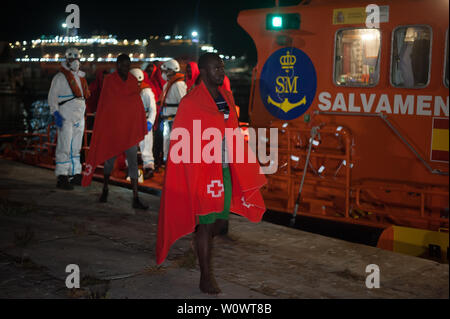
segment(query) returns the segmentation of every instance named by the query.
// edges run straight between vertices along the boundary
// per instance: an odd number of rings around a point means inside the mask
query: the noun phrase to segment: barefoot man
[[[143,103],[140,94],[140,90],[137,79],[129,73],[131,62],[129,56],[121,53],[117,58],[117,71],[105,76],[100,96],[88,155],[82,181],[82,186],[89,187],[96,168],[99,164],[104,163],[104,186],[99,201],[103,203],[107,202],[109,189],[108,185],[111,173],[114,167],[116,156],[125,152],[127,159],[133,193],[132,208],[147,210],[148,206],[141,202],[138,195],[138,173],[137,146],[148,133],[147,121]]]
[[[156,254],[158,264],[162,263],[167,256],[170,246],[179,238],[195,231],[195,248],[201,272],[199,287],[203,293],[218,294],[220,290],[211,271],[211,255],[212,241],[228,218],[230,211],[245,217],[254,222],[259,222],[265,211],[265,205],[259,189],[267,182],[264,175],[260,173],[259,165],[240,132],[234,101],[231,93],[221,88],[225,76],[223,60],[216,54],[206,53],[199,60],[199,66],[202,82],[181,100],[173,128],[159,215]],[[245,158],[240,161],[234,159]]]

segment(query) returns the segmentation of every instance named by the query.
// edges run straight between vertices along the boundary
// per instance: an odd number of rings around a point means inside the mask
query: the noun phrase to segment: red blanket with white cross
[[[234,100],[232,93],[220,88],[220,92],[230,107],[230,115],[226,121],[203,82],[202,83],[182,99],[177,112],[172,130],[170,147],[167,162],[165,180],[160,205],[156,251],[157,264],[161,264],[165,259],[172,244],[181,237],[195,231],[197,216],[222,211],[224,207],[224,191],[222,171],[222,140],[226,130],[230,132],[234,130],[236,137],[240,133]],[[253,153],[248,147],[247,143],[242,137],[243,147],[237,142],[238,138],[232,138],[227,136],[226,140],[229,157],[229,165],[232,183],[232,197],[230,211],[245,217],[253,222],[260,222],[265,211],[265,205],[259,189],[266,183],[266,178],[262,173]],[[211,155],[215,156],[214,162],[211,162]]]
[[[86,166],[83,173],[82,186],[89,186],[92,180],[96,167],[107,160],[120,154],[143,140],[148,131],[145,111],[142,100],[140,96],[140,89],[136,78],[128,73],[127,81],[123,81],[117,72],[105,76],[98,104],[90,146],[86,162]]]

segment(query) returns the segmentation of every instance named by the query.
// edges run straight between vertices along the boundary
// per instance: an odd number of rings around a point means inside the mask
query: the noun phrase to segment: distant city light
[[[153,39],[157,40],[160,36],[150,36],[142,40],[131,40],[123,39],[117,40],[116,36],[111,35],[107,36],[93,35],[88,38],[82,38],[78,36],[48,36],[42,35],[39,39],[23,41],[24,40],[7,43],[13,49],[20,52],[23,56],[15,60],[21,62],[57,62],[64,61],[64,54],[57,54],[53,53],[51,57],[48,53],[41,53],[43,57],[29,56],[29,54],[34,55],[33,53],[40,55],[37,51],[28,52],[28,44],[32,48],[36,48],[48,46],[51,47],[59,47],[64,50],[63,46],[73,45],[83,47],[99,44],[103,46],[113,45],[118,46],[129,45],[148,46],[150,41],[146,39]],[[198,50],[206,52],[212,52],[219,53],[212,45],[200,41],[199,33],[195,30],[191,32],[191,36],[173,35],[169,35],[161,36],[162,39],[169,40],[176,39],[184,42],[189,45],[196,45]],[[158,60],[162,61],[169,60],[171,57],[159,57],[153,52],[143,53],[138,50],[129,50],[133,52],[127,52],[133,62]],[[79,61],[89,61],[108,62],[115,61],[115,53],[107,52],[96,54],[89,52],[91,50],[86,47],[85,52],[86,57]],[[236,56],[221,54],[221,58],[235,60]],[[83,49],[79,48],[81,54]],[[68,27],[64,22],[63,26]]]
[[[211,46],[207,45],[203,45],[201,48],[202,51],[213,52],[214,50],[215,49]]]

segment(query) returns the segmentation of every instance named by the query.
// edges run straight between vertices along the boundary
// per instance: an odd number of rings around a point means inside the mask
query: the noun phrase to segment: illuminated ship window
[[[405,88],[422,88],[428,86],[431,64],[431,44],[432,34],[431,27],[427,26],[417,26],[401,26],[396,28],[393,33],[392,44],[391,77],[391,84],[396,87]]]
[[[444,69],[444,84],[448,89],[449,85],[449,37],[448,30],[447,28],[446,37],[446,46],[444,58],[445,58]]]
[[[381,41],[381,35],[379,29],[366,29],[360,28],[358,29],[344,29],[338,30],[336,34],[335,53],[334,81],[336,85],[341,86],[366,87],[372,87],[378,84],[379,78],[379,68]]]

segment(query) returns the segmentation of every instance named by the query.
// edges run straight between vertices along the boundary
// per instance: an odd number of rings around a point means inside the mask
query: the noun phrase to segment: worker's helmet
[[[179,72],[180,71],[180,67],[178,62],[176,60],[172,59],[165,62],[161,65],[161,70],[164,71],[171,70],[175,72]]]
[[[144,74],[142,70],[138,68],[134,68],[130,70],[130,73],[137,78],[138,82],[142,82],[144,79]]]
[[[65,54],[66,59],[70,59],[70,58],[74,59],[78,59],[80,58],[80,54],[78,49],[74,48],[68,48],[65,53]]]

